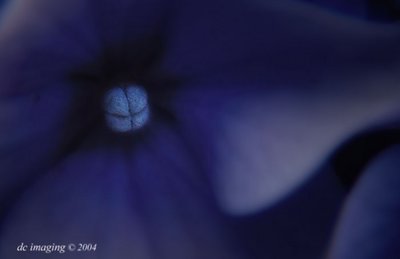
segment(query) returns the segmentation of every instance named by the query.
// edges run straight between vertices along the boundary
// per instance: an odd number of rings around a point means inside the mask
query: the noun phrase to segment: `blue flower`
[[[297,1],[150,0],[146,1],[71,0],[67,1],[35,0],[15,0],[7,6],[0,24],[0,203],[1,212],[0,258],[30,258],[38,255],[38,251],[16,251],[19,244],[40,245],[97,244],[97,250],[89,252],[65,252],[71,258],[214,258],[218,259],[271,258],[319,258],[326,250],[331,258],[369,258],[364,253],[380,258],[393,251],[397,231],[399,209],[397,185],[398,149],[390,149],[367,168],[343,207],[341,218],[337,214],[345,196],[332,170],[332,155],[346,142],[364,132],[393,128],[400,112],[399,60],[400,27],[391,24],[377,23],[336,13]],[[152,117],[143,129],[132,134],[116,134],[106,128],[103,107],[104,95],[111,87],[133,83],[142,85],[147,92]],[[332,239],[333,225],[336,221],[338,225]],[[369,248],[357,247],[358,242]]]

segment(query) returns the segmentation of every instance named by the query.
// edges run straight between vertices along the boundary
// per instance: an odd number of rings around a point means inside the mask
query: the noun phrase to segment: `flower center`
[[[104,99],[104,104],[105,120],[107,125],[112,131],[124,133],[127,132],[133,132],[145,126],[149,119],[150,115],[148,104],[148,99],[146,91],[140,85],[128,85],[126,86],[121,86],[113,88],[106,92]]]

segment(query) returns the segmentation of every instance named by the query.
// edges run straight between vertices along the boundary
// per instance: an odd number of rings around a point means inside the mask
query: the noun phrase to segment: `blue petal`
[[[209,182],[186,146],[174,129],[164,125],[157,125],[157,130],[152,131],[128,148],[116,147],[95,147],[88,145],[71,155],[25,192],[9,213],[3,227],[0,252],[1,258],[14,258],[17,253],[15,247],[20,242],[42,244],[67,244],[73,242],[98,243],[98,251],[85,254],[85,258],[128,258],[247,258],[230,231],[228,224],[215,204]],[[69,258],[76,258],[74,254],[68,254]]]
[[[353,259],[376,258],[396,258],[400,252],[399,244],[400,238],[400,202],[399,200],[400,194],[399,190],[400,178],[399,170],[400,166],[400,146],[396,145],[383,152],[369,164],[360,180],[358,181],[346,203],[340,219],[329,257],[333,259],[345,259],[349,258]]]

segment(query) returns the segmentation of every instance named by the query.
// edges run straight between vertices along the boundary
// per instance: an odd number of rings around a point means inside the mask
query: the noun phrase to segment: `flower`
[[[2,221],[0,236],[0,258],[35,257],[34,251],[22,253],[15,248],[21,243],[37,245],[58,244],[98,244],[98,250],[80,254],[69,252],[68,257],[103,258],[318,258],[328,246],[333,223],[344,195],[329,168],[329,157],[342,143],[366,129],[377,128],[396,119],[399,112],[398,44],[400,39],[397,26],[369,22],[343,16],[297,1],[194,1],[130,0],[110,1],[73,0],[67,1],[35,0],[16,0],[8,6],[0,27],[0,198]],[[104,94],[108,89],[122,83],[139,83],[147,90],[152,117],[146,128],[134,135],[116,135],[104,127],[102,105]],[[350,255],[354,258],[362,258],[348,244],[354,240],[340,226],[331,251],[332,256]],[[365,210],[350,210],[350,217],[343,216],[344,226],[358,222],[351,217]],[[372,237],[366,244],[380,241]],[[362,229],[357,234],[371,235]],[[383,160],[384,166],[395,162]]]

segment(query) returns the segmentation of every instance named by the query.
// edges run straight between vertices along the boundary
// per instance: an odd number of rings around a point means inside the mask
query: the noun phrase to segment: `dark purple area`
[[[83,163],[76,163],[71,171],[75,175],[88,160],[79,156],[79,151],[102,149],[119,150],[124,158],[129,157],[137,177],[130,179],[133,186],[132,208],[140,211],[139,216],[146,218],[154,242],[160,246],[154,249],[158,259],[166,248],[158,243],[158,224],[175,212],[187,220],[182,222],[205,235],[212,235],[215,227],[223,226],[240,247],[236,249],[246,255],[245,259],[319,259],[330,249],[334,249],[335,259],[395,259],[400,253],[397,243],[400,239],[400,163],[400,152],[397,148],[385,153],[385,149],[394,145],[400,141],[398,128],[387,131],[368,132],[344,143],[332,157],[323,162],[315,175],[278,204],[252,215],[234,217],[223,214],[216,208],[208,178],[210,164],[214,162],[208,148],[214,140],[214,122],[219,118],[213,113],[245,92],[262,93],[258,86],[284,77],[287,82],[304,82],[323,71],[313,63],[330,47],[330,38],[306,38],[308,32],[298,31],[289,37],[267,22],[262,11],[248,6],[237,0],[227,1],[217,0],[211,4],[207,1],[186,2],[160,17],[162,7],[152,9],[159,1],[152,1],[142,5],[132,1],[126,6],[116,6],[111,10],[99,4],[95,19],[102,25],[102,51],[87,59],[67,77],[81,93],[84,105],[91,104],[98,105],[98,96],[86,94],[96,89],[100,92],[110,84],[119,80],[135,80],[148,85],[155,116],[148,132],[144,131],[130,141],[103,131],[100,115],[93,111],[82,112],[78,102],[72,117],[59,127],[65,135],[55,136],[47,134],[37,139],[29,139],[24,150],[16,147],[0,154],[5,162],[0,169],[11,172],[8,180],[17,175],[15,186],[2,183],[0,211],[2,221],[15,205],[23,191],[38,180],[42,171],[62,175],[63,171],[55,166],[66,158],[76,155]],[[309,1],[337,12],[373,20],[390,21],[399,19],[399,10],[394,1]],[[176,92],[188,89],[193,85],[214,80],[219,83],[219,90],[205,95],[206,103],[191,104],[187,110],[175,110],[169,107]],[[47,49],[34,49],[27,65],[32,66],[39,60],[42,64],[55,62]],[[45,45],[68,51],[68,57],[82,57],[80,52],[70,47],[68,43],[50,37]],[[60,148],[40,165],[36,164],[36,155],[60,140]],[[39,116],[43,123],[50,122],[51,114],[57,112],[57,107],[51,106]],[[361,246],[348,247],[357,233],[366,233]],[[19,83],[18,88],[6,89],[13,96],[32,90]],[[91,45],[92,26],[82,27],[77,35],[84,35]],[[366,221],[356,234],[351,229],[361,218]],[[130,17],[125,8],[145,10]],[[254,86],[237,89],[230,82],[237,82]],[[179,121],[179,115],[190,117],[190,126]],[[125,19],[137,26],[117,27]],[[344,203],[354,205],[340,214]],[[333,58],[332,68],[342,69]],[[41,98],[52,97],[44,89]],[[78,27],[87,20],[77,21],[72,25]],[[199,119],[196,123],[192,111],[197,111]],[[20,172],[33,171],[29,178]],[[174,204],[164,208],[165,199]],[[121,36],[124,30],[128,31],[126,39]],[[98,88],[92,87],[99,82],[104,83]],[[74,128],[82,123],[84,130]],[[204,221],[197,224],[201,214]],[[36,165],[34,170],[29,167],[31,163]],[[334,234],[334,229],[338,226],[339,232]],[[116,18],[115,13],[125,14]],[[39,153],[34,149],[40,145]],[[36,119],[30,126],[35,127]]]

